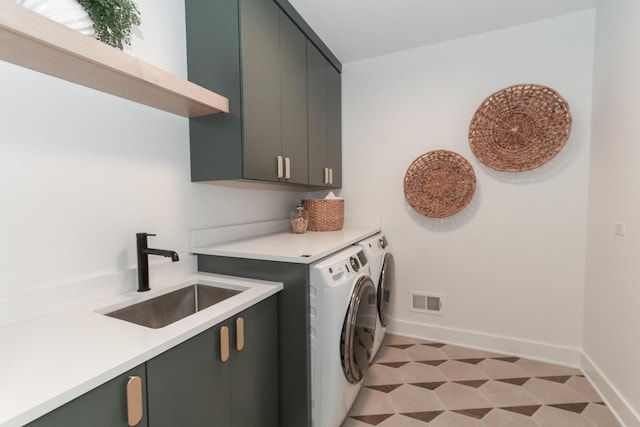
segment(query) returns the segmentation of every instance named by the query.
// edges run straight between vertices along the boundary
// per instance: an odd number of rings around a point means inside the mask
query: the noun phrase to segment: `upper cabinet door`
[[[276,181],[277,158],[281,153],[282,135],[281,131],[280,86],[280,9],[274,2],[261,0],[240,0],[240,25],[242,88],[243,108],[244,178],[256,180]]]
[[[322,186],[326,185],[325,169],[328,168],[327,147],[327,70],[327,64],[325,59],[315,46],[311,42],[307,42],[308,92],[308,124],[309,128],[308,135],[309,161],[309,184]]]
[[[307,49],[308,85],[309,167],[309,184],[338,188],[342,186],[341,119],[341,75],[321,53],[314,45],[308,42]]]
[[[342,119],[341,96],[341,75],[333,66],[327,63],[327,152],[328,166],[331,170],[331,181],[328,186],[339,189],[342,185]]]
[[[283,180],[286,182],[308,184],[308,149],[307,140],[308,136],[307,115],[307,66],[306,37],[298,28],[282,11],[280,17],[280,65],[281,97],[282,131],[282,156],[289,159],[290,169],[290,177]]]

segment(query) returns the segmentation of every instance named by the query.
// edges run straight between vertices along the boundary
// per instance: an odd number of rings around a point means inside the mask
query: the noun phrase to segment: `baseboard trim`
[[[603,398],[606,403],[621,424],[627,427],[640,427],[640,416],[624,398],[612,384],[606,376],[592,360],[587,354],[583,352],[581,362],[581,368],[594,387]]]
[[[401,320],[393,320],[387,330],[389,333],[436,341],[510,355],[572,367],[580,368],[581,358],[581,349],[562,346],[501,336],[473,331],[450,328]]]

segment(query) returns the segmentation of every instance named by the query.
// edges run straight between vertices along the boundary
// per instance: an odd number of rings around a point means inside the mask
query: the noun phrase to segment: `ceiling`
[[[595,7],[598,0],[288,0],[292,4],[340,60],[345,63],[476,34],[554,17]]]

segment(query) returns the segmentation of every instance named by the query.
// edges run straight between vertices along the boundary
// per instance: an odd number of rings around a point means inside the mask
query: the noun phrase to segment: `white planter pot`
[[[89,36],[94,37],[95,33],[92,22],[89,16],[82,6],[75,0],[14,0],[15,3],[23,6],[66,26]]]

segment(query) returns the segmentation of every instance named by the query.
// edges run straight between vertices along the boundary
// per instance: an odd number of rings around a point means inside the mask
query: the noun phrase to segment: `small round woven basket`
[[[534,169],[548,162],[559,153],[569,138],[572,124],[572,118],[568,104],[556,91],[545,86],[533,84],[520,84],[505,88],[487,97],[477,109],[471,121],[469,131],[469,141],[472,152],[484,164],[498,171],[516,172]]]
[[[415,159],[406,172],[404,180],[404,191],[407,202],[418,212],[428,217],[439,218],[447,217],[458,213],[468,205],[474,195],[476,186],[476,178],[472,166],[465,158],[454,152],[446,150],[433,150]]]

